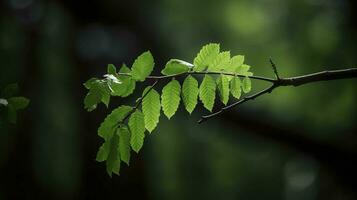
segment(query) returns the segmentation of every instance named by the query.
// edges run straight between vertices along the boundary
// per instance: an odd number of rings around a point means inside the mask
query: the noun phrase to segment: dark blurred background
[[[82,84],[86,79],[103,75],[109,62],[118,66],[123,62],[130,65],[138,54],[150,49],[155,58],[157,75],[169,58],[179,58],[191,62],[202,45],[211,42],[221,43],[221,49],[230,50],[232,54],[244,54],[254,73],[258,75],[274,77],[268,62],[270,55],[277,64],[281,76],[288,77],[329,69],[357,67],[357,2],[352,0],[219,0],[183,0],[121,1],[117,0],[95,1],[81,1],[1,0],[0,7],[0,86],[15,82],[19,83],[22,95],[31,99],[30,107],[20,113],[17,125],[6,124],[0,127],[0,199],[152,199],[273,199],[298,200],[329,199],[357,200],[357,124],[357,84],[356,80],[345,80],[317,83],[296,88],[280,88],[268,95],[243,105],[220,117],[200,125],[195,122],[205,111],[200,108],[191,116],[180,106],[178,115],[169,121],[163,115],[157,131],[146,137],[145,144],[139,155],[133,154],[130,167],[122,167],[120,176],[108,177],[104,164],[95,162],[96,152],[102,141],[97,135],[96,129],[109,111],[121,104],[133,104],[136,97],[140,96],[144,84],[139,84],[132,98],[112,100],[110,110],[102,106],[89,114],[84,110],[82,102],[86,91]],[[256,91],[265,87],[265,83],[254,81],[252,88]]]

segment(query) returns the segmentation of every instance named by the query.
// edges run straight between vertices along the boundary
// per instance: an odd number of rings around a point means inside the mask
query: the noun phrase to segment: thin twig
[[[277,80],[280,80],[279,74],[278,73],[277,68],[274,62],[273,61],[271,57],[269,60],[272,67]]]
[[[277,79],[273,81],[273,85],[257,93],[247,97],[223,108],[218,111],[211,114],[202,116],[198,123],[201,123],[219,115],[226,111],[231,109],[238,105],[243,103],[246,101],[254,99],[264,94],[272,92],[276,88],[284,86],[298,86],[314,82],[343,79],[357,78],[357,68],[350,68],[348,69],[336,70],[324,71],[295,77],[287,78],[283,78]]]
[[[181,76],[188,75],[204,75],[208,74],[213,75],[224,75],[233,76],[244,77],[248,77],[244,75],[242,75],[226,72],[187,72],[183,73],[170,75],[156,76],[149,76],[145,78],[150,79],[157,79],[155,80],[162,79],[167,79]],[[276,80],[270,78],[258,76],[248,76],[250,78],[253,79],[265,81],[273,83]],[[116,73],[119,75],[127,76],[131,76],[131,74],[129,73]]]
[[[226,111],[233,108],[234,107],[245,102],[249,100],[252,100],[264,94],[272,92],[272,91],[276,86],[274,83],[273,85],[252,95],[245,97],[242,99],[232,104],[222,108],[222,109],[214,113],[208,115],[202,116],[200,120],[198,122],[199,124],[209,119],[221,114]]]

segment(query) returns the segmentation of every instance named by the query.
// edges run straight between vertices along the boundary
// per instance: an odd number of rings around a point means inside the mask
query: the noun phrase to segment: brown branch
[[[324,71],[306,75],[288,78],[281,78],[274,80],[272,86],[269,87],[257,93],[250,96],[245,97],[242,99],[232,104],[222,108],[218,111],[211,114],[202,116],[198,123],[201,123],[209,119],[217,116],[228,110],[232,109],[232,108],[249,100],[252,100],[266,93],[270,93],[276,88],[284,86],[298,86],[310,83],[316,82],[342,79],[357,78],[357,68],[350,68],[348,69],[336,70]]]

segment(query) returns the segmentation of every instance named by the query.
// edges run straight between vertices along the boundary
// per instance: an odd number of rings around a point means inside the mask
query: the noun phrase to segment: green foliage
[[[116,76],[121,83],[119,84],[112,84],[111,86],[111,90],[112,88],[111,94],[114,96],[126,97],[133,93],[135,89],[136,83],[134,79],[130,76],[117,76],[116,74]],[[131,74],[131,71],[124,63],[119,71],[119,73],[126,73]]]
[[[246,93],[250,92],[251,88],[251,81],[249,77],[248,76],[244,78],[243,77],[242,85],[242,89],[244,93]]]
[[[199,96],[204,106],[207,110],[212,111],[214,104],[215,100],[216,88],[216,84],[213,78],[209,75],[205,75],[205,76],[200,86],[199,91]]]
[[[150,75],[153,69],[154,65],[154,61],[153,57],[149,51],[147,51],[140,55],[134,62],[131,69],[132,71],[132,76],[134,80],[140,81],[144,81],[146,78],[146,77]]]
[[[237,99],[239,99],[241,96],[241,82],[239,78],[240,77],[234,77],[231,82],[230,87],[231,92],[232,96],[236,98]]]
[[[202,48],[195,58],[194,61],[194,71],[204,71],[209,65],[213,63],[213,62],[219,54],[220,49],[220,45],[215,43],[211,43],[204,46]]]
[[[229,67],[230,63],[230,52],[228,51],[223,52],[219,53],[213,61],[213,62],[209,64],[208,71],[222,71],[226,68]]]
[[[197,100],[199,91],[198,86],[198,81],[192,76],[190,75],[185,78],[182,88],[182,99],[184,104],[187,111],[191,114],[195,108],[197,104]]]
[[[162,74],[167,75],[179,74],[183,73],[188,72],[193,65],[187,62],[177,59],[171,59],[166,65],[164,69],[161,72]]]
[[[117,129],[117,131],[119,138],[119,147],[120,157],[122,161],[129,165],[130,157],[130,141],[131,135],[127,127],[124,126]]]
[[[226,105],[228,103],[230,91],[229,84],[229,80],[227,76],[225,75],[220,75],[218,79],[217,80],[217,85],[220,97],[220,99],[222,102],[222,103]]]
[[[30,101],[30,100],[24,97],[15,95],[18,93],[18,84],[14,83],[16,84],[10,84],[5,87],[1,90],[0,101],[0,114],[3,115],[7,115],[7,120],[11,123],[16,123],[17,119],[17,112],[24,109],[29,105]]]
[[[118,134],[114,134],[112,138],[110,139],[109,144],[109,149],[108,156],[106,160],[106,169],[109,176],[112,176],[112,173],[119,175],[120,165],[120,161],[121,161],[120,157],[119,148],[119,138]]]
[[[146,95],[143,99],[142,105],[142,109],[144,116],[145,127],[150,133],[154,130],[157,125],[159,121],[161,107],[160,100],[160,96],[158,92],[154,89],[149,86],[143,91],[143,97],[146,93]]]
[[[177,110],[179,106],[180,100],[181,87],[179,82],[176,80],[172,80],[163,88],[162,93],[161,100],[162,98],[162,106],[164,114],[166,115],[169,120],[173,115],[174,115]]]
[[[101,124],[98,130],[98,135],[104,139],[107,140],[109,140],[113,135],[120,122],[126,117],[128,113],[132,111],[133,108],[129,106],[120,106],[112,111],[105,119]]]
[[[145,128],[144,115],[138,110],[137,110],[130,116],[128,124],[131,132],[131,134],[130,143],[133,150],[138,153],[142,146],[144,141],[145,134]]]
[[[237,55],[232,57],[229,51],[220,52],[220,44],[211,43],[207,45],[203,46],[193,61],[193,65],[185,61],[174,59],[169,60],[161,72],[164,76],[150,76],[154,66],[154,59],[149,51],[145,52],[138,57],[134,62],[130,70],[124,63],[118,72],[113,64],[107,65],[107,74],[105,74],[103,79],[92,78],[83,84],[89,90],[84,100],[84,107],[89,111],[94,110],[100,102],[109,106],[111,96],[128,97],[135,89],[137,80],[141,82],[147,79],[154,79],[158,80],[167,79],[172,79],[163,87],[160,100],[160,93],[154,87],[156,84],[146,87],[134,107],[122,105],[112,111],[104,120],[101,124],[98,130],[98,135],[105,140],[98,151],[96,159],[99,163],[106,161],[107,171],[110,176],[114,173],[119,174],[121,160],[129,165],[131,149],[138,153],[143,146],[146,130],[150,133],[157,127],[162,109],[165,116],[169,119],[175,114],[180,104],[181,97],[186,110],[191,114],[196,107],[199,98],[205,108],[212,112],[215,103],[217,87],[220,99],[226,106],[229,100],[230,94],[238,100],[241,96],[242,90],[245,94],[251,90],[251,82],[250,77],[254,74],[250,71],[250,66],[244,63],[244,55]],[[194,77],[204,75],[203,80],[200,82]],[[181,77],[185,80],[180,86]]]

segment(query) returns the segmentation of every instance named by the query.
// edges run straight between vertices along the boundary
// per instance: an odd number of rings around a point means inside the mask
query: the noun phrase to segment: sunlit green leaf
[[[131,134],[131,136],[130,143],[133,150],[138,153],[141,148],[142,148],[144,140],[145,134],[145,128],[144,115],[138,110],[136,110],[131,116],[128,123]]]
[[[208,71],[221,71],[225,69],[225,68],[230,66],[230,53],[229,51],[225,51],[220,53],[219,54],[208,67]]]
[[[226,75],[220,75],[218,79],[217,80],[217,85],[221,101],[222,101],[222,103],[226,105],[228,103],[229,97],[229,81]]]
[[[176,80],[172,80],[163,88],[162,93],[161,100],[162,98],[162,108],[164,113],[167,117],[169,119],[174,115],[177,110],[179,106],[180,100],[181,87],[179,82]]]
[[[142,111],[144,115],[145,127],[150,133],[154,130],[157,125],[159,121],[161,107],[160,100],[160,96],[158,92],[154,89],[153,88],[149,91],[150,87],[152,86],[149,86],[144,90],[143,95],[147,94],[146,95],[143,99],[142,104]]]
[[[107,72],[108,74],[112,74],[112,75],[116,74],[116,67],[112,64],[108,64],[107,68]]]
[[[172,60],[168,61],[165,67],[161,72],[162,74],[167,75],[179,74],[184,73],[189,71],[189,70],[193,65],[187,62],[181,60],[175,59],[170,59]]]
[[[192,112],[195,108],[197,104],[197,100],[199,91],[198,86],[198,82],[193,76],[189,75],[185,80],[182,87],[182,96],[183,102],[187,111],[191,114]]]
[[[230,87],[232,95],[233,96],[238,99],[240,98],[241,94],[241,82],[239,77],[234,77],[231,82],[231,87]]]
[[[216,86],[216,84],[213,78],[209,75],[205,75],[205,76],[200,86],[199,91],[199,97],[203,104],[205,108],[209,110],[210,111],[212,111],[215,100]]]
[[[251,76],[254,74],[251,72],[249,72],[250,66],[245,64],[242,65],[236,69],[236,73],[240,75],[247,76]]]
[[[242,85],[242,89],[244,93],[246,93],[250,92],[251,88],[251,81],[249,77],[245,77],[244,79],[243,77]]]
[[[153,69],[154,65],[154,61],[153,57],[149,51],[147,51],[140,55],[134,62],[131,69],[132,71],[132,78],[135,80],[139,81],[143,81],[147,78],[146,77],[150,75]]]
[[[213,61],[218,55],[220,50],[220,45],[215,43],[211,43],[202,47],[200,51],[197,55],[194,60],[194,71],[204,71]]]
[[[119,75],[118,79],[122,83],[118,84],[112,84],[111,86],[112,90],[112,94],[113,96],[117,96],[126,97],[133,93],[134,89],[135,89],[136,83],[134,79],[133,80],[131,76],[123,75]],[[126,73],[130,74],[131,72],[131,71],[124,63],[119,71],[119,73]]]
[[[107,140],[112,137],[117,126],[115,126],[120,124],[121,122],[133,108],[129,106],[120,106],[112,111],[105,119],[101,124],[98,130],[98,135],[106,140]]]

